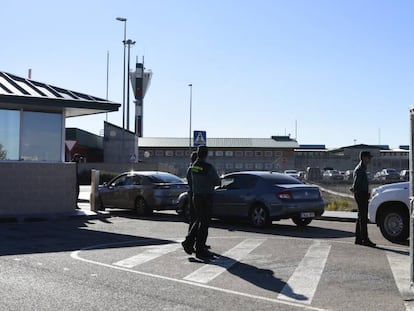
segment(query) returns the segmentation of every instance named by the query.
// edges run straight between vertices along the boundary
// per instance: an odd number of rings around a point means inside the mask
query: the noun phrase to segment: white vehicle
[[[294,170],[285,170],[284,173],[285,174],[295,178],[298,179],[300,178],[300,175],[298,171]]]
[[[391,242],[399,242],[406,241],[409,235],[409,182],[400,182],[381,186],[372,190],[371,197],[368,209],[368,218],[372,223],[376,223],[384,237]]]

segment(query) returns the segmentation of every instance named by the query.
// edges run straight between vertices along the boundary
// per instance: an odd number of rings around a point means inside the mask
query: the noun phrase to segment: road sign
[[[69,152],[71,151],[76,144],[78,142],[75,140],[65,140],[65,144]]]
[[[193,134],[194,139],[193,143],[194,147],[197,147],[203,145],[207,145],[207,142],[206,131],[200,131],[196,130],[195,132],[194,130],[194,136]]]

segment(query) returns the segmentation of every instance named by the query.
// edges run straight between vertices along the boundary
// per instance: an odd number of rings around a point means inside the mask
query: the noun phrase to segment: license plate
[[[313,218],[315,217],[315,213],[313,212],[304,212],[300,214],[300,217],[303,218]]]

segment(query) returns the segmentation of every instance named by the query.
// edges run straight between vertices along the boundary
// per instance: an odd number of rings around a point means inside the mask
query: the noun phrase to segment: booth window
[[[0,110],[0,160],[19,160],[19,147],[20,125],[20,111],[14,110]]]
[[[61,114],[54,113],[34,112],[24,111],[22,115],[21,152],[20,157],[22,160],[43,161],[60,161],[61,156],[62,118]]]

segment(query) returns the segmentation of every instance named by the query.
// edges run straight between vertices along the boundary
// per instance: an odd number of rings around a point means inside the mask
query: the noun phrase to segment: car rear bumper
[[[275,204],[269,207],[269,215],[272,220],[276,220],[285,219],[296,217],[302,217],[303,213],[313,213],[315,217],[321,216],[324,211],[325,203],[322,201],[315,202],[306,202],[285,204],[283,205],[279,204]],[[309,217],[309,214],[304,216]]]

